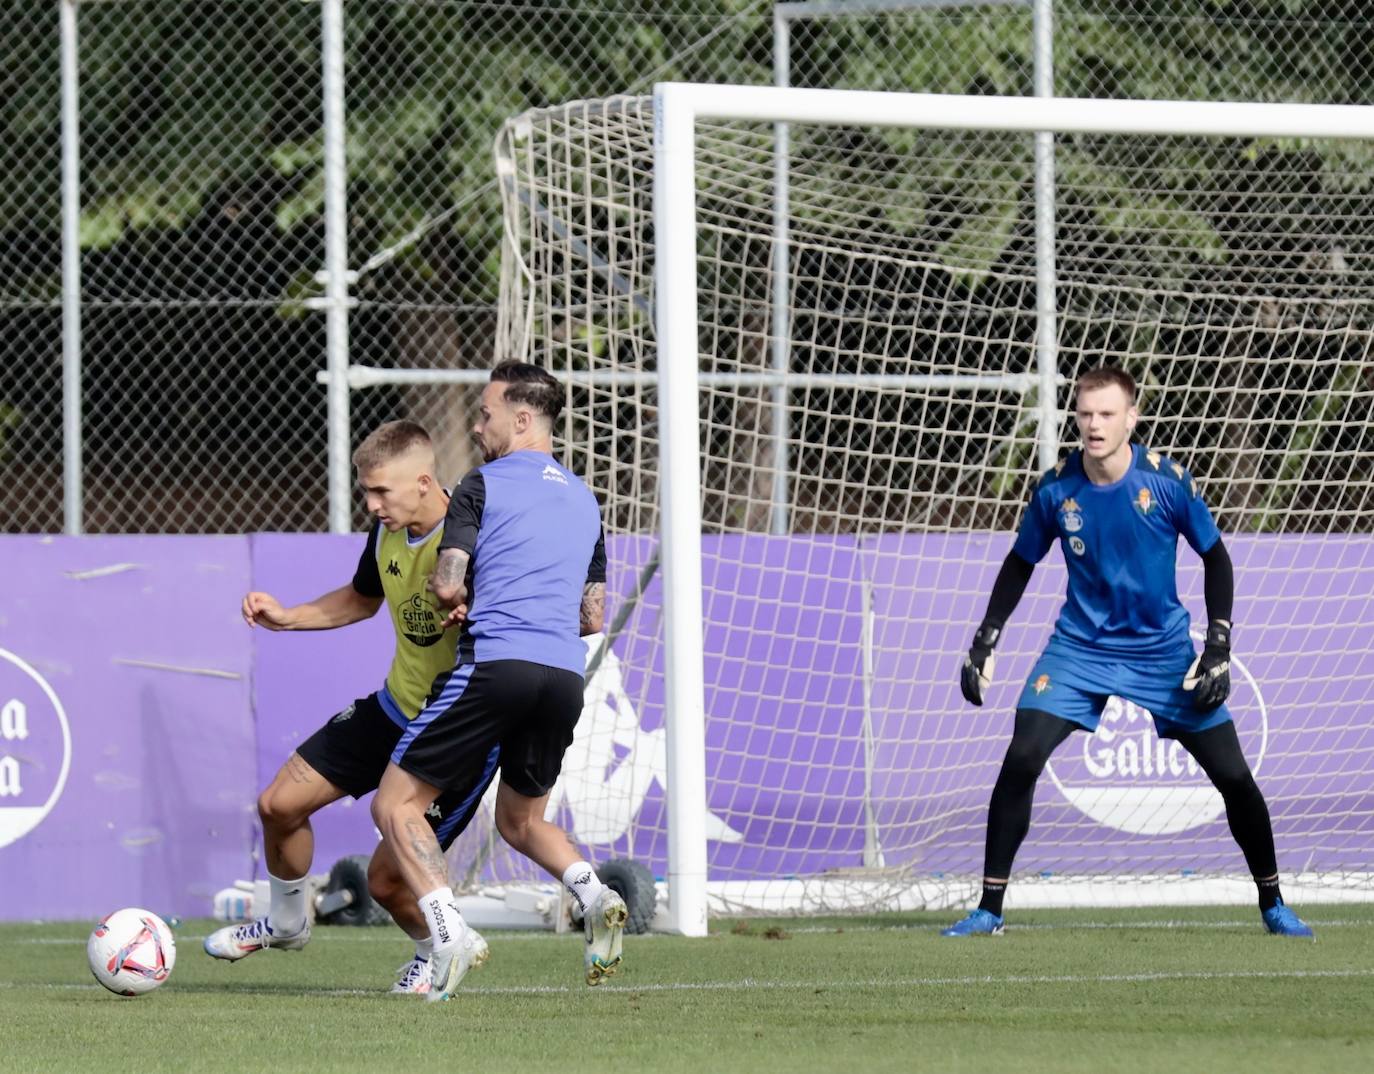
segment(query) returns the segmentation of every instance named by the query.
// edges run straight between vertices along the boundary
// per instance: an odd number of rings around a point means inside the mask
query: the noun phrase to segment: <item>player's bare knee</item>
[[[275,785],[271,785],[258,796],[257,805],[259,816],[265,827],[271,829],[291,829],[299,826],[308,818],[309,813],[291,800],[291,795],[281,792]]]

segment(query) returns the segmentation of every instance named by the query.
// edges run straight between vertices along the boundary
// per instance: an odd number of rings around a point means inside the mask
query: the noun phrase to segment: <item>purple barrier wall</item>
[[[350,582],[361,536],[261,535],[250,537],[0,538],[5,587],[0,596],[0,868],[6,876],[45,879],[0,885],[0,919],[90,917],[127,903],[179,914],[208,912],[210,894],[235,879],[259,875],[254,799],[292,749],[341,706],[379,686],[391,653],[390,630],[384,616],[340,631],[290,635],[246,630],[237,613],[243,591],[258,587],[292,604]],[[888,863],[930,872],[978,870],[988,794],[1010,729],[1010,707],[1059,606],[1062,565],[1046,560],[1007,633],[988,707],[964,705],[953,675],[1008,540],[1006,535],[913,534],[871,538],[708,537],[704,552],[709,855],[714,880],[798,874],[862,864],[867,782],[874,832]],[[1282,863],[1296,869],[1369,871],[1374,865],[1374,732],[1368,725],[1374,682],[1366,670],[1374,548],[1371,538],[1234,538],[1229,541],[1240,581],[1234,706],[1242,743],[1272,804]],[[1144,713],[1114,702],[1097,736],[1074,735],[1056,757],[1038,795],[1035,823],[1018,865],[1099,868],[1117,858],[1133,867],[1236,859],[1214,794],[1184,756],[1154,738]],[[562,820],[601,858],[629,854],[663,871],[666,856],[659,578],[653,578],[594,684],[557,796]],[[376,843],[367,804],[342,801],[316,817],[317,870]],[[654,544],[643,537],[610,541],[612,609],[627,597]],[[1182,553],[1179,589],[1199,612],[1200,569]],[[863,673],[866,600],[870,609],[868,693]]]
[[[257,778],[249,688],[251,661],[236,610],[249,578],[248,543],[241,538],[111,537],[80,539],[7,536],[0,540],[0,707],[0,902],[0,919],[91,917],[128,904],[168,913],[207,912],[212,891],[243,872],[254,838],[251,789]]]

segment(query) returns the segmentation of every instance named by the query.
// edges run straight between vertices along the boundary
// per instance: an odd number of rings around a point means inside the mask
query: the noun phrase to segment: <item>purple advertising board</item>
[[[391,630],[384,616],[337,631],[291,634],[246,629],[237,610],[244,591],[261,588],[292,604],[349,583],[363,542],[360,536],[266,535],[247,537],[0,538],[6,586],[0,597],[0,910],[0,919],[91,917],[125,904],[183,915],[208,913],[213,892],[237,879],[262,878],[254,800],[293,748],[336,711],[380,685],[391,655]],[[710,536],[702,542],[710,879],[760,879],[855,868],[873,853],[916,874],[975,873],[981,868],[982,826],[1018,692],[1057,614],[1064,574],[1053,557],[1040,567],[1005,636],[987,706],[974,710],[959,697],[956,668],[1009,540],[1006,534],[927,534],[844,537]],[[1229,539],[1239,581],[1233,709],[1242,744],[1271,805],[1281,864],[1313,872],[1374,871],[1374,679],[1368,670],[1374,602],[1374,541],[1366,537],[1236,537]],[[1018,867],[1094,872],[1186,869],[1199,861],[1243,871],[1215,794],[1180,749],[1155,737],[1147,713],[1120,699],[1110,702],[1097,735],[1074,735],[1050,763]],[[629,618],[588,688],[587,704],[554,801],[562,821],[597,860],[629,855],[664,873],[667,842],[661,576],[640,577],[656,546],[651,538],[611,537],[609,615],[625,606]],[[317,871],[376,844],[368,803],[342,800],[315,817]],[[1186,550],[1180,557],[1179,592],[1200,615],[1201,569]]]

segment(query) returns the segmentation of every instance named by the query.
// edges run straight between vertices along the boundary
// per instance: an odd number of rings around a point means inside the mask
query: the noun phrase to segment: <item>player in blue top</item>
[[[480,793],[490,759],[499,754],[500,780],[495,809],[497,830],[509,845],[561,879],[584,912],[586,982],[595,986],[618,966],[627,911],[621,896],[600,882],[590,864],[580,858],[566,832],[544,819],[549,797],[583,706],[585,647],[579,637],[602,629],[606,564],[598,503],[582,481],[552,458],[552,427],[563,405],[564,390],[546,370],[509,361],[496,367],[484,392],[474,432],[486,463],[466,476],[451,498],[431,590],[451,612],[445,623],[462,622],[456,667],[435,679],[426,705],[400,738],[374,800],[373,815],[429,925],[434,946],[431,1002],[449,998],[475,958],[473,935],[458,912],[439,845],[424,814],[440,794]]]
[[[1075,730],[1095,731],[1108,696],[1114,694],[1149,709],[1161,738],[1177,738],[1204,770],[1224,799],[1229,825],[1256,882],[1263,923],[1271,934],[1312,937],[1312,931],[1282,902],[1269,811],[1244,757],[1226,705],[1234,591],[1232,565],[1215,523],[1186,469],[1130,440],[1138,418],[1135,380],[1117,367],[1087,372],[1076,385],[1076,419],[1083,445],[1041,479],[1022,520],[1018,536],[997,577],[986,612],[961,670],[961,689],[968,702],[979,706],[992,677],[994,648],[1035,567],[1058,539],[1068,571],[1068,593],[1051,639],[1030,674],[1018,701],[1013,735],[990,800],[982,900],[968,916],[944,931],[943,936],[996,935],[1003,932],[1002,904],[1014,857],[1028,830],[1035,784],[1053,751]],[[1203,560],[1208,624],[1203,652],[1197,656],[1189,636],[1189,615],[1178,599],[1175,581],[1176,546],[1180,534]]]

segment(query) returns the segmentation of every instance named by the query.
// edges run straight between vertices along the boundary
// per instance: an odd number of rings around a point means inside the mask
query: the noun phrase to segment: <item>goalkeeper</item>
[[[1052,636],[1028,678],[1017,703],[1014,730],[989,805],[981,905],[943,932],[943,936],[997,935],[1003,931],[1003,901],[1015,854],[1028,831],[1035,783],[1054,750],[1075,730],[1093,732],[1112,693],[1150,710],[1160,737],[1180,740],[1224,798],[1228,823],[1255,880],[1263,923],[1273,935],[1311,937],[1313,933],[1282,900],[1268,808],[1243,755],[1225,699],[1228,693],[1233,593],[1232,563],[1211,515],[1186,469],[1130,440],[1138,418],[1135,380],[1118,368],[1099,368],[1086,373],[1076,385],[1076,420],[1083,444],[1041,479],[1024,516],[1015,542],[996,579],[986,613],[961,670],[961,690],[970,704],[980,705],[992,676],[994,648],[1033,571],[1058,538],[1068,572],[1067,595]],[[1208,624],[1203,652],[1196,656],[1189,635],[1189,616],[1175,592],[1175,558],[1180,534],[1203,560]]]

